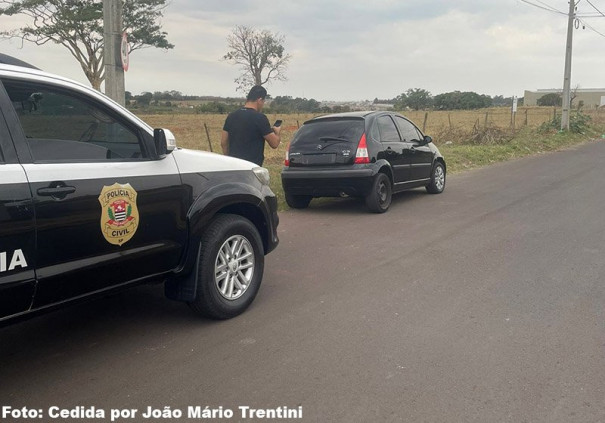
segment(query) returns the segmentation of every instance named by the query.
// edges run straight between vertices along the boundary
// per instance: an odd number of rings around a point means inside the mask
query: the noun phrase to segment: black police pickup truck
[[[0,64],[0,323],[80,299],[143,282],[164,281],[166,296],[186,302],[196,311],[209,318],[226,319],[243,312],[253,300],[261,284],[265,256],[277,246],[277,200],[269,185],[269,172],[248,162],[215,154],[176,148],[174,137],[169,130],[154,129],[105,96],[81,84],[28,67]]]

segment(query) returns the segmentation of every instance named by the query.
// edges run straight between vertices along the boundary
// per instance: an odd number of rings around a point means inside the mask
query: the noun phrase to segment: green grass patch
[[[525,129],[518,132],[507,142],[503,144],[485,145],[456,144],[440,145],[439,148],[446,161],[448,168],[448,173],[455,173],[496,163],[542,153],[556,151],[574,146],[595,138],[601,138],[605,127],[593,127],[583,134],[564,132],[539,133],[534,129]]]

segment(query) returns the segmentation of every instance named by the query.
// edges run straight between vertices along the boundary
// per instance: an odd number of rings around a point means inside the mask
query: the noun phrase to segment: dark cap
[[[263,87],[258,85],[253,87],[252,87],[247,97],[247,101],[255,101],[259,99],[260,98],[265,99],[267,95],[267,90]]]

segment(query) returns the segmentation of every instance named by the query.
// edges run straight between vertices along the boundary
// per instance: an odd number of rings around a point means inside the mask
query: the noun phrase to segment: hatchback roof
[[[337,118],[341,117],[346,118],[364,118],[369,115],[372,114],[380,113],[381,112],[373,111],[357,111],[353,112],[349,112],[337,113],[319,116],[313,119],[332,118]]]
[[[23,67],[28,68],[35,69],[39,70],[40,69],[26,62],[16,58],[9,55],[4,54],[0,53],[0,64],[4,64]]]
[[[354,112],[347,112],[330,114],[318,116],[304,122],[305,124],[318,121],[325,120],[351,119],[365,119],[367,116],[385,113],[384,111],[356,111]]]

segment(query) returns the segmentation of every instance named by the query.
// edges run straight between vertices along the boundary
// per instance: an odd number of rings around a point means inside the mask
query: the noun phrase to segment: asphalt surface
[[[366,214],[363,203],[352,198],[313,204],[308,210],[281,213],[280,247],[267,257],[265,276],[260,292],[250,309],[238,318],[218,323],[196,318],[185,305],[163,299],[161,286],[145,286],[0,329],[0,405],[33,408],[92,406],[103,409],[139,409],[136,422],[148,407],[186,410],[190,405],[234,410],[234,418],[214,421],[244,421],[237,407],[302,409],[302,421],[317,422],[525,422],[605,422],[605,189],[605,142],[593,142],[575,149],[519,160],[449,177],[443,195],[428,195],[421,189],[396,196],[388,213],[381,215]]]

